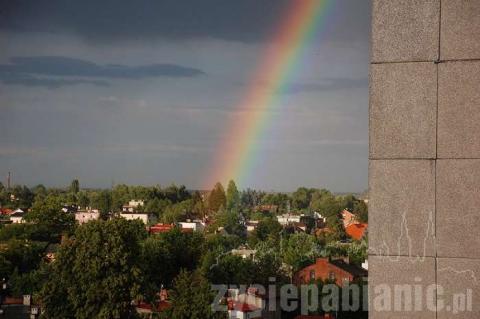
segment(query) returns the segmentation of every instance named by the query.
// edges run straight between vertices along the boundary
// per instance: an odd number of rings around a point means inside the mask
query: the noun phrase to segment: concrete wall
[[[373,0],[371,73],[370,86],[370,150],[369,179],[370,195],[369,210],[370,318],[467,318],[480,319],[480,73],[480,0]],[[416,305],[417,311],[394,311],[394,305],[381,312],[379,296],[385,282],[394,293],[394,284],[413,284],[424,289],[424,293],[414,295],[414,303],[419,295],[423,295],[422,305]],[[430,284],[439,284],[443,289],[436,291],[433,310],[426,302],[426,291]],[[454,294],[459,294],[456,300],[466,299],[466,310],[454,315]],[[410,309],[404,303],[402,309]]]

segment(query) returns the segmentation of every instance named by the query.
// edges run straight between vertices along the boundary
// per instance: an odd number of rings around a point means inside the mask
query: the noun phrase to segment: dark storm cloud
[[[301,83],[293,84],[283,89],[280,93],[289,94],[293,94],[305,92],[316,92],[329,91],[349,89],[364,88],[368,88],[368,78],[360,78],[356,79],[346,78],[328,78],[319,83]]]
[[[171,64],[155,64],[136,66],[134,67],[114,64],[102,65],[83,60],[66,57],[54,56],[37,56],[35,57],[14,57],[10,58],[10,64],[0,64],[0,81],[6,84],[22,84],[28,86],[36,86],[57,87],[76,84],[108,85],[106,81],[93,80],[90,78],[120,79],[139,79],[153,77],[191,77],[204,74],[202,70]],[[91,79],[78,79],[73,77],[85,77]],[[62,78],[44,78],[53,76]]]
[[[82,1],[72,0],[51,0],[47,1],[29,0],[0,0],[0,30],[27,32],[73,33],[90,41],[105,42],[128,40],[145,40],[154,37],[161,37],[177,39],[185,39],[201,37],[208,37],[248,42],[263,40],[272,33],[291,2],[290,0],[197,0],[191,1],[169,0],[86,0]],[[342,38],[350,40],[363,33],[369,28],[368,23],[359,22],[355,17],[359,15],[369,15],[368,6],[358,0],[329,0],[334,2],[331,25],[335,30],[336,39]]]

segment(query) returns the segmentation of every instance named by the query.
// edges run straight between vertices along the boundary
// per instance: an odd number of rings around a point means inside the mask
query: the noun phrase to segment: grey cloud
[[[20,32],[47,32],[51,33],[66,32],[75,34],[89,41],[98,42],[106,42],[130,40],[146,40],[160,37],[172,39],[188,39],[200,37],[208,37],[245,42],[260,41],[270,37],[292,2],[288,0],[243,0],[239,1],[213,0],[191,1],[165,0],[105,0],[101,1],[91,0],[51,0],[47,1],[29,0],[0,0],[0,30]],[[327,22],[329,30],[335,30],[335,39],[353,40],[368,33],[369,27],[368,19],[355,19],[361,15],[369,16],[369,2],[354,0],[328,0],[332,2],[331,19]]]
[[[21,85],[29,87],[45,87],[51,89],[59,88],[60,87],[81,84],[87,84],[99,86],[109,86],[108,82],[99,80],[75,79],[61,79],[55,78],[37,77],[29,75],[23,74],[18,74],[11,72],[0,72],[0,81],[5,84],[10,85]]]
[[[346,89],[364,88],[368,88],[368,78],[360,78],[356,79],[344,78],[327,78],[318,83],[298,83],[290,85],[282,89],[280,93],[287,94],[294,94],[298,93],[315,91],[317,92],[326,91],[330,91]]]
[[[102,65],[79,59],[57,56],[36,56],[32,57],[14,57],[10,58],[10,64],[0,64],[0,81],[6,84],[16,84],[28,86],[42,86],[51,88],[55,88],[68,85],[83,84],[90,84],[100,86],[108,86],[108,82],[101,80],[95,80],[95,78],[114,79],[139,79],[153,77],[192,77],[204,74],[204,72],[198,69],[171,64],[155,64],[136,66],[128,66],[112,64]]]

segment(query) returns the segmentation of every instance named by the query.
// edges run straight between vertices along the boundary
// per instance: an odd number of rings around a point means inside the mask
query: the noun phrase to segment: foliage
[[[66,213],[61,210],[62,206],[60,201],[57,196],[49,195],[44,199],[38,199],[33,205],[31,211],[27,214],[25,218],[27,222],[31,222],[35,224],[32,228],[44,230],[48,236],[50,242],[59,242],[62,234],[72,232],[75,224],[75,219],[73,215],[69,213]]]
[[[226,317],[224,313],[212,311],[211,305],[215,298],[215,294],[207,280],[198,272],[190,272],[182,270],[175,280],[174,287],[171,291],[172,308],[161,317],[172,319],[209,319],[224,318]]]
[[[311,191],[304,187],[299,187],[292,195],[292,203],[294,208],[299,209],[305,209],[309,206],[311,195]]]
[[[190,218],[194,217],[193,206],[193,201],[190,199],[174,204],[166,207],[166,208],[162,216],[162,221],[165,223],[174,223]]]
[[[171,287],[173,280],[182,268],[190,271],[195,269],[199,263],[203,251],[204,239],[202,235],[196,232],[192,233],[182,233],[178,228],[174,228],[171,232],[157,234],[146,239],[142,244],[142,256],[146,287],[149,292],[154,295],[162,286]]]
[[[79,179],[74,179],[71,183],[69,191],[74,194],[77,194],[80,190],[80,184],[78,180]]]
[[[112,203],[112,194],[109,190],[104,190],[100,192],[95,194],[91,200],[90,200],[93,206],[94,206],[100,211],[100,215],[103,220],[106,220],[108,217],[113,208]]]
[[[250,284],[255,282],[256,267],[254,263],[251,259],[246,259],[240,256],[234,255],[227,253],[216,258],[216,262],[212,265],[207,273],[207,277],[213,284]]]
[[[282,281],[286,282],[286,277],[281,268],[282,266],[282,261],[278,247],[276,245],[274,240],[269,240],[267,241],[259,242],[255,248],[256,252],[255,258],[256,270],[255,272],[256,276],[255,282],[264,285],[266,288],[270,283],[268,278],[276,278],[276,282],[278,283]]]
[[[42,260],[42,254],[46,247],[47,243],[28,241],[30,240],[25,240],[11,239],[5,244],[0,253],[3,271],[12,272],[15,268],[20,273],[26,273],[36,269]],[[10,277],[6,273],[5,277]]]
[[[352,263],[359,265],[367,256],[367,241],[339,244],[338,240],[345,239],[345,234],[340,213],[344,208],[356,213],[359,221],[368,221],[368,210],[366,204],[352,195],[336,196],[326,189],[299,188],[291,194],[260,191],[249,189],[240,192],[233,181],[229,182],[226,193],[220,183],[216,184],[206,201],[198,190],[190,193],[184,186],[140,186],[116,185],[112,190],[92,189],[80,189],[79,181],[73,181],[69,187],[54,189],[38,185],[31,189],[20,186],[7,190],[0,184],[0,204],[10,208],[31,208],[26,217],[28,223],[0,226],[0,276],[7,278],[11,294],[17,296],[27,293],[38,294],[45,310],[45,318],[132,318],[136,316],[131,305],[132,300],[156,301],[160,288],[165,287],[172,290],[173,307],[165,314],[165,318],[217,318],[223,315],[209,313],[211,294],[209,282],[238,284],[259,283],[268,286],[270,277],[275,277],[277,283],[289,282],[293,272],[313,262],[316,256],[348,256]],[[109,212],[118,212],[123,204],[133,199],[145,200],[144,211],[155,213],[163,222],[174,223],[190,219],[207,217],[212,232],[182,233],[178,227],[169,232],[147,236],[144,225],[140,221],[131,222],[121,219],[91,222],[75,228],[73,215],[61,212],[61,205],[72,203],[84,207],[90,206],[101,211],[104,218],[110,217]],[[278,223],[276,215],[285,211],[312,216],[315,211],[326,217],[327,226],[332,232],[319,239],[310,233],[311,226],[306,233],[290,233]],[[45,249],[49,242],[59,242],[62,236],[64,239],[55,261],[49,264],[44,263]],[[231,250],[247,244],[256,250],[255,259],[246,259],[230,254]],[[259,220],[255,230],[246,237],[245,220]],[[258,205],[276,205],[280,211],[259,212]],[[225,231],[216,233],[217,228],[222,226]],[[19,199],[11,202],[10,194]]]
[[[240,197],[239,192],[235,183],[232,179],[228,185],[227,189],[226,200],[226,206],[227,210],[231,210],[234,209],[238,210],[240,206]]]
[[[57,260],[52,265],[48,280],[40,293],[44,314],[48,318],[132,318],[135,312],[130,302],[140,296],[142,280],[141,268],[139,264],[141,253],[139,242],[146,234],[143,225],[138,221],[129,221],[122,219],[115,219],[106,222],[102,221],[92,221],[77,228],[74,237],[64,242],[58,254]]]
[[[262,197],[266,194],[263,192],[259,191],[248,188],[248,189],[242,192],[241,192],[240,196],[241,204],[244,208],[252,208],[256,206],[261,203]]]
[[[319,255],[319,250],[313,236],[303,233],[296,233],[291,235],[287,238],[282,240],[281,248],[281,252],[283,260],[287,265],[291,266],[294,272],[300,269],[313,262],[315,257]]]
[[[231,235],[235,235],[241,237],[245,237],[246,233],[246,229],[241,220],[241,216],[238,211],[234,209],[230,211],[227,211],[222,208],[218,212],[215,217],[215,223],[212,224],[214,229],[218,229],[219,227],[223,227],[226,232]]]
[[[208,198],[208,205],[209,209],[215,212],[216,212],[222,207],[226,207],[226,197],[224,189],[221,183],[216,183]]]

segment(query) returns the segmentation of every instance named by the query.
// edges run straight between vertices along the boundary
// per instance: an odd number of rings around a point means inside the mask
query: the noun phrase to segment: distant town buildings
[[[365,236],[367,232],[368,224],[366,223],[362,223],[357,220],[357,216],[353,213],[348,211],[349,210],[344,210],[341,212],[343,224],[345,229],[345,233],[351,238],[355,240],[360,240]]]
[[[249,248],[245,246],[242,246],[237,249],[235,249],[231,250],[231,254],[234,255],[242,257],[244,259],[248,259],[255,260],[256,250],[252,249]]]
[[[295,215],[287,213],[288,214],[285,214],[277,216],[277,221],[283,226],[285,226],[291,223],[300,223],[301,217],[301,215]]]
[[[149,213],[145,213],[127,212],[121,212],[119,216],[128,220],[140,220],[145,224],[150,224],[152,221],[153,223],[155,219],[153,215]]]
[[[345,228],[345,233],[350,237],[356,240],[360,240],[366,235],[367,231],[368,224],[364,223],[353,223],[355,224],[351,224]]]
[[[245,223],[247,233],[253,232],[257,228],[259,221],[257,220],[250,220]]]
[[[24,223],[25,221],[24,216],[25,218],[25,214],[23,210],[19,209],[17,209],[17,210],[10,214],[10,218],[11,222],[15,224],[20,223]]]
[[[135,212],[139,210],[139,208],[144,206],[144,201],[142,200],[137,200],[133,199],[135,200],[131,200],[126,204],[122,206],[122,212],[131,212],[131,213]]]
[[[81,210],[83,211],[78,211],[74,213],[75,215],[75,219],[79,224],[83,224],[90,221],[94,220],[98,220],[100,217],[100,212],[97,210]]]
[[[188,220],[184,222],[179,222],[178,225],[183,229],[190,229],[193,231],[203,231],[205,228],[205,224],[203,221],[199,220],[194,220],[192,221]]]
[[[344,209],[341,213],[343,223],[345,228],[346,228],[350,225],[356,222],[356,215],[353,213],[345,209]]]

